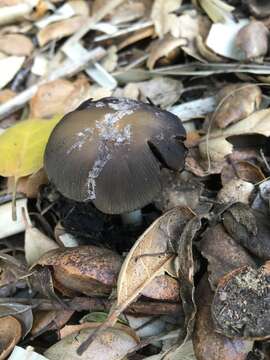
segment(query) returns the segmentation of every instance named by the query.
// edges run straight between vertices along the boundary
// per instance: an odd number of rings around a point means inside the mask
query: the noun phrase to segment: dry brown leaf
[[[73,82],[66,80],[60,79],[50,82],[40,86],[35,96],[31,99],[30,104],[30,117],[44,118],[48,118],[56,114],[64,114],[72,110],[77,107],[80,103],[88,98],[90,94],[89,92],[90,88],[88,80],[81,78]]]
[[[219,129],[212,131],[209,137],[208,143],[205,136],[202,140],[199,147],[201,154],[204,158],[207,158],[207,154],[209,154],[211,160],[222,160],[227,155],[231,153],[233,146],[225,138],[235,135],[252,134],[260,134],[266,136],[270,136],[270,109],[265,109],[256,112],[244,119],[228,127],[224,130]]]
[[[207,46],[204,41],[204,40],[201,35],[198,35],[195,39],[196,47],[202,57],[210,62],[214,62],[218,63],[220,62],[224,62],[224,58],[218,55],[213,51],[209,48]]]
[[[187,40],[182,38],[176,38],[169,34],[166,34],[164,38],[159,40],[153,41],[149,49],[150,53],[149,52],[149,57],[147,61],[147,67],[151,70],[153,69],[157,61],[161,58],[166,56],[171,52],[176,49],[185,45],[187,45]]]
[[[245,181],[241,179],[232,179],[222,187],[222,188],[218,193],[217,198],[221,203],[240,202],[248,204],[252,193],[255,188],[253,184],[249,182]]]
[[[180,298],[180,286],[179,281],[171,277],[166,274],[155,277],[147,287],[143,290],[141,294],[146,297],[157,300],[179,302]]]
[[[139,19],[143,17],[145,13],[145,7],[143,2],[139,1],[129,1],[124,3],[120,6],[114,12],[111,17],[111,22],[114,24],[120,24],[133,21]]]
[[[137,31],[131,35],[129,36],[118,45],[118,49],[120,50],[143,39],[150,37],[152,37],[154,33],[154,27],[148,27],[148,28]]]
[[[222,184],[223,186],[231,180],[234,179],[240,179],[256,184],[263,181],[265,178],[265,176],[262,171],[260,167],[248,161],[235,161],[232,159],[230,159],[230,163],[226,164],[223,168],[221,174],[221,178]]]
[[[73,315],[74,311],[68,310],[54,311],[56,310],[52,310],[48,311],[36,311],[34,314],[34,320],[33,325],[31,331],[32,336],[36,336],[46,331],[53,330],[58,330],[62,328],[68,321],[72,315]]]
[[[224,128],[233,123],[245,118],[250,115],[259,108],[262,98],[262,93],[260,87],[254,84],[246,83],[231,84],[225,86],[217,93],[218,106],[216,111],[214,115],[214,123],[220,128]]]
[[[74,17],[51,24],[40,30],[37,35],[37,38],[40,46],[44,46],[45,45],[49,42],[53,40],[58,40],[73,34],[74,33],[80,29],[86,22],[88,18],[85,16],[74,16]]]
[[[137,337],[133,331],[125,326],[109,328],[101,334],[99,338],[95,339],[91,346],[86,350],[84,354],[80,356],[76,352],[78,345],[84,342],[87,337],[96,329],[99,324],[97,323],[82,324],[71,329],[72,333],[66,336],[61,340],[49,348],[49,349],[43,354],[51,360],[59,360],[59,358],[63,358],[66,360],[118,360],[123,359],[130,349],[136,346],[139,342]]]
[[[184,51],[189,55],[201,61],[205,61],[200,55],[197,49],[196,44],[196,38],[200,35],[204,41],[209,33],[210,26],[211,24],[208,18],[205,16],[200,15],[196,10],[192,10],[184,13],[184,14],[177,18],[177,23],[175,26],[173,35],[178,38],[186,39],[186,44],[182,46],[183,51]]]
[[[26,36],[21,34],[8,34],[0,36],[0,51],[7,54],[7,55],[24,56],[29,56],[32,52],[34,48],[32,41]]]
[[[3,360],[7,358],[7,357],[21,338],[22,334],[22,327],[19,321],[15,318],[11,316],[8,316],[0,318],[0,360]]]
[[[151,19],[153,20],[155,27],[156,34],[161,38],[162,38],[168,33],[172,31],[174,27],[177,22],[177,17],[174,13],[180,6],[182,1],[180,0],[155,0],[152,8]]]

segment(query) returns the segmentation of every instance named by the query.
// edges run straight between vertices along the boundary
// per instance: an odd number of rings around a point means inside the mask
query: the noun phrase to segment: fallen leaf
[[[178,280],[171,277],[165,274],[164,275],[160,275],[154,278],[146,288],[140,293],[144,296],[152,299],[164,301],[172,301],[176,302],[180,300],[179,295],[180,284],[179,284]]]
[[[221,174],[221,178],[222,184],[223,186],[231,180],[234,179],[241,179],[250,183],[255,184],[262,182],[265,178],[265,176],[262,171],[260,167],[256,165],[249,161],[235,161],[232,159],[230,159],[230,162],[223,167]]]
[[[220,224],[219,224],[207,229],[202,238],[196,245],[199,249],[203,257],[207,258],[208,264],[209,281],[212,289],[215,289],[218,283],[219,279],[231,271],[245,265],[255,266],[255,263],[251,257],[243,247],[238,243],[226,232],[224,227]]]
[[[53,310],[49,311],[39,311],[39,310],[34,313],[34,320],[33,325],[31,331],[31,335],[36,336],[40,335],[41,334],[46,331],[56,330],[60,330],[69,320],[73,314],[75,312],[71,310],[65,310],[57,311]]]
[[[123,359],[130,349],[134,347],[138,344],[138,340],[136,336],[132,336],[128,327],[121,326],[121,329],[116,327],[114,328],[109,328],[101,334],[99,338],[95,339],[89,348],[81,356],[76,353],[78,345],[82,344],[97,327],[97,324],[88,323],[80,325],[81,330],[64,337],[64,338],[45,351],[44,355],[51,360],[58,360],[64,357],[67,360],[89,360],[87,359],[96,360],[116,360]]]
[[[221,203],[226,203],[241,202],[249,205],[249,201],[251,197],[251,195],[254,189],[254,185],[249,182],[245,181],[241,179],[232,179],[232,180],[225,184],[218,193],[217,198]]]
[[[77,31],[85,24],[87,20],[87,16],[74,16],[74,17],[54,23],[50,24],[38,32],[37,37],[39,44],[41,47],[45,45],[49,42],[53,40],[58,40],[67,36],[71,35]]]
[[[11,352],[17,343],[20,341],[21,337],[21,325],[19,321],[15,318],[11,316],[8,316],[0,318],[0,352],[1,350],[0,356],[0,360],[3,360],[7,358],[7,357]]]
[[[199,147],[201,154],[204,158],[207,158],[207,152],[212,160],[222,160],[227,155],[231,153],[233,148],[232,144],[227,141],[226,138],[236,135],[253,134],[260,134],[266,136],[270,136],[270,123],[269,119],[270,113],[270,109],[263,109],[265,110],[256,111],[251,115],[230,126],[223,130],[216,130],[212,131],[209,137],[208,146],[205,136],[201,141]]]
[[[13,201],[15,201],[16,185],[17,181],[20,177],[29,175],[39,170],[43,164],[43,156],[48,139],[51,132],[55,126],[60,120],[61,116],[57,116],[50,120],[29,120],[23,121],[6,130],[3,134],[0,135],[0,152],[2,155],[2,161],[0,165],[0,175],[7,177],[13,176],[15,185],[13,195]],[[13,219],[16,219],[15,207],[13,207]]]
[[[262,22],[256,21],[251,21],[250,23],[239,30],[236,37],[235,41],[236,45],[244,54],[244,60],[252,60],[262,56],[266,55],[268,51],[268,43],[269,31],[267,27]]]
[[[185,45],[187,45],[187,40],[182,38],[176,38],[169,34],[166,34],[164,38],[154,41],[152,43],[149,50],[150,51],[148,60],[147,61],[147,67],[151,70],[153,69],[156,63],[159,59],[168,55],[172,51]]]
[[[116,25],[134,21],[143,17],[146,9],[144,3],[139,1],[130,1],[124,3],[116,9],[116,11],[112,13],[111,18],[111,23]]]
[[[0,306],[0,319],[7,316],[11,316],[15,318],[18,320],[21,326],[21,337],[24,338],[30,331],[32,327],[33,321],[33,317],[32,310],[31,306],[27,305],[25,305],[14,302],[15,303],[1,303]]]
[[[257,85],[248,83],[242,83],[240,84],[231,84],[224,87],[219,91],[217,95],[217,99],[218,103],[216,112],[214,114],[214,123],[220,128],[224,128],[231,124],[243,119],[250,115],[259,108],[262,98],[262,94],[261,90]]]
[[[199,2],[201,6],[213,22],[223,22],[232,17],[231,13],[235,8],[232,6],[223,1],[219,0],[199,0]]]
[[[0,36],[0,51],[6,53],[7,55],[22,56],[29,56],[32,52],[34,48],[32,41],[26,36],[21,34],[7,34]]]
[[[181,0],[169,0],[165,1],[161,0],[155,0],[152,8],[151,19],[153,20],[155,27],[156,34],[162,39],[165,35],[173,30],[173,26],[174,26],[177,20],[177,16],[174,13],[180,6],[182,2]]]
[[[70,111],[77,107],[78,105],[89,97],[90,86],[88,80],[84,78],[80,78],[72,82],[67,80],[61,79],[56,80],[45,84],[40,86],[34,97],[30,100],[30,116],[40,118],[47,118],[53,116],[57,114],[65,114]]]
[[[0,59],[0,90],[4,87],[11,81],[21,68],[24,62],[25,58],[26,57],[20,56],[9,56],[2,59]]]

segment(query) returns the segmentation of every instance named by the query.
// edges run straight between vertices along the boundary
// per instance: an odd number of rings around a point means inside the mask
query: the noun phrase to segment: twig
[[[146,302],[139,302],[131,304],[124,312],[128,314],[145,315],[173,315],[178,314],[182,311],[182,307],[179,303],[144,301]],[[63,302],[67,305],[69,310],[82,311],[107,311],[112,307],[113,301],[106,298],[94,298],[80,297],[76,297],[72,299],[64,299]],[[0,303],[16,303],[28,305],[32,306],[41,310],[63,310],[63,306],[58,302],[54,300],[39,298],[32,299],[26,298],[0,298]]]
[[[105,50],[101,47],[97,47],[97,48],[89,52],[84,56],[79,61],[75,62],[66,61],[61,67],[51,72],[47,77],[42,79],[36,84],[30,87],[2,105],[0,107],[0,120],[17,110],[23,107],[35,94],[40,86],[54,80],[65,77],[70,77],[81,71],[88,66],[89,62],[94,60],[98,60],[106,54]]]

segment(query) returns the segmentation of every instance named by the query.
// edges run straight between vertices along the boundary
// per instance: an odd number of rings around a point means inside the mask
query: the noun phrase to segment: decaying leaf
[[[214,324],[211,315],[211,305],[213,298],[213,293],[212,293],[206,277],[203,277],[199,284],[197,292],[197,300],[198,310],[196,316],[195,331],[194,329],[193,342],[194,348],[197,360],[246,360],[250,350],[252,350],[253,342],[239,339],[230,339],[220,334],[216,333]]]
[[[8,316],[0,318],[0,359],[3,360],[7,358],[7,357],[13,349],[16,344],[20,341],[21,337],[21,325],[19,321],[15,318],[11,316]]]
[[[7,54],[7,55],[22,56],[29,56],[32,52],[34,47],[32,42],[29,38],[24,35],[20,34],[6,34],[1,36],[0,37],[0,51]]]
[[[241,179],[232,179],[222,187],[222,189],[218,192],[217,199],[222,203],[226,203],[241,202],[249,205],[249,201],[251,197],[253,191],[255,187],[252,183],[245,181]]]
[[[36,336],[40,335],[41,334],[46,331],[54,330],[58,330],[62,328],[68,321],[71,317],[73,315],[74,311],[70,310],[64,310],[58,311],[52,310],[50,311],[36,311],[34,314],[34,320],[33,325],[31,331],[31,335]]]
[[[125,2],[120,6],[117,9],[111,16],[111,22],[116,25],[126,23],[142,18],[145,13],[146,8],[145,7],[144,3],[141,1],[128,1],[130,2]]]
[[[161,0],[155,0],[152,9],[151,17],[154,23],[156,32],[159,37],[162,38],[168,33],[172,31],[177,22],[177,17],[173,12],[177,10],[180,6],[182,1],[180,0],[169,0],[165,1]]]
[[[180,285],[177,279],[175,279],[165,274],[164,275],[160,275],[154,278],[150,283],[141,293],[144,296],[157,300],[169,301],[173,301],[175,302],[179,301],[179,293]]]
[[[257,58],[266,55],[268,50],[268,42],[269,32],[266,26],[262,22],[258,21],[251,21],[249,24],[240,29],[236,37],[236,45],[244,54],[244,58],[248,60],[256,59]]]
[[[216,330],[228,337],[232,337],[256,339],[260,340],[269,338],[269,332],[270,322],[268,314],[269,310],[269,291],[270,277],[269,273],[270,263],[266,261],[265,265],[258,269],[253,268],[249,266],[245,266],[237,269],[224,276],[220,281],[215,294],[212,306],[212,314]]]
[[[138,340],[135,334],[131,335],[131,330],[127,327],[124,326],[111,328],[106,329],[98,338],[94,340],[90,347],[85,351],[83,355],[78,355],[76,352],[78,345],[82,344],[97,327],[99,324],[88,323],[87,326],[83,323],[81,327],[88,327],[65,337],[45,351],[44,355],[51,360],[58,360],[63,357],[67,360],[98,360],[102,359],[107,360],[118,360],[124,358],[130,349],[134,347],[138,344]]]
[[[40,46],[44,46],[45,45],[49,42],[53,40],[58,40],[64,37],[66,37],[72,34],[81,28],[85,23],[88,17],[84,16],[74,16],[74,17],[54,23],[50,24],[44,28],[39,31],[37,35],[38,41]]]
[[[227,234],[224,228],[221,224],[218,224],[213,227],[209,228],[204,234],[201,240],[197,244],[198,247],[201,253],[208,261],[208,265],[209,281],[213,289],[217,286],[219,279],[231,271],[242,266],[248,265],[255,266],[255,263],[250,256],[241,245],[240,245],[231,237]]]
[[[107,249],[88,245],[90,246],[82,246],[71,248],[63,248],[52,250],[43,255],[38,261],[38,265],[49,267],[47,266],[53,267],[53,275],[56,282],[56,288],[60,285],[59,290],[62,291],[69,289],[76,292],[81,292],[90,296],[94,294],[98,295],[109,294],[115,285],[122,261],[121,257],[116,253]]]
[[[237,161],[231,160],[231,162],[225,165],[222,170],[221,175],[222,184],[223,186],[231,180],[234,179],[241,179],[250,183],[255,184],[259,183],[265,179],[265,176],[259,166],[258,166],[254,164],[249,161]]]
[[[270,228],[268,216],[268,213],[266,214],[259,210],[251,209],[248,206],[241,203],[236,203],[231,206],[223,215],[223,222],[225,227],[228,232],[235,240],[237,242],[243,246],[253,254],[260,258],[267,260],[270,258],[270,247],[269,240]]]
[[[11,316],[15,318],[18,320],[21,326],[21,330],[20,334],[23,339],[30,331],[32,327],[33,321],[33,316],[31,306],[20,304],[13,302],[15,303],[1,303],[0,306],[0,321],[2,317],[3,318]]]
[[[262,97],[262,93],[260,89],[257,85],[253,84],[245,83],[239,84],[231,84],[224,87],[220,90],[217,96],[218,104],[217,109],[214,115],[214,123],[220,128],[224,128],[231,124],[243,119],[250,115],[259,108],[261,101]]]

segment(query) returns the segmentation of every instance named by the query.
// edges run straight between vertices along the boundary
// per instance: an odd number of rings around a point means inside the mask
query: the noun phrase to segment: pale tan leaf
[[[9,354],[13,349],[14,347],[19,341],[22,335],[22,328],[20,322],[15,318],[11,316],[5,316],[7,317],[2,317],[0,320],[0,350],[1,348],[0,360],[4,360]]]
[[[24,62],[25,58],[26,57],[20,56],[9,56],[0,60],[0,89],[1,89],[7,85],[14,77],[21,68]]]
[[[157,40],[152,43],[150,47],[150,52],[149,57],[147,61],[147,67],[151,70],[153,69],[157,61],[161,58],[168,55],[170,52],[176,49],[185,45],[187,45],[187,40],[182,38],[176,38],[169,34],[167,34],[163,39]]]
[[[38,41],[40,46],[43,46],[49,42],[53,40],[58,40],[67,36],[71,35],[80,29],[87,21],[88,17],[86,16],[74,16],[74,17],[51,24],[40,30],[37,35]]]
[[[33,44],[32,42],[29,38],[24,35],[20,34],[8,34],[0,36],[0,51],[6,53],[7,55],[22,56],[28,56],[32,53],[33,49]]]
[[[130,331],[126,331],[124,327],[118,328],[109,328],[105,331],[96,339],[93,342],[85,352],[80,357],[76,351],[78,347],[94,330],[97,324],[83,324],[79,327],[89,327],[80,330],[65,337],[45,351],[44,355],[51,360],[89,360],[87,359],[96,360],[118,360],[123,359],[130,349],[134,347],[139,343],[136,337],[130,335]]]
[[[137,1],[133,1],[135,2],[128,1],[130,2],[126,2],[121,6],[112,14],[111,18],[111,22],[116,25],[133,21],[142,18],[145,12],[145,7],[143,3],[144,2]]]
[[[201,6],[213,22],[223,22],[228,19],[232,17],[231,13],[235,8],[232,6],[223,1],[219,0],[199,0],[199,2]]]
[[[231,153],[233,146],[226,139],[227,137],[236,135],[253,134],[260,134],[266,136],[270,136],[270,109],[264,109],[256,112],[244,119],[228,127],[224,130],[219,130],[212,131],[209,137],[208,142],[205,136],[199,146],[201,154],[204,158],[207,158],[207,154],[209,155],[211,160],[221,160],[227,155]]]
[[[173,12],[177,10],[180,6],[182,2],[181,0],[155,0],[155,1],[152,8],[151,18],[154,22],[155,28],[157,35],[161,38],[163,38],[165,34],[170,33],[173,28],[177,17]]]

